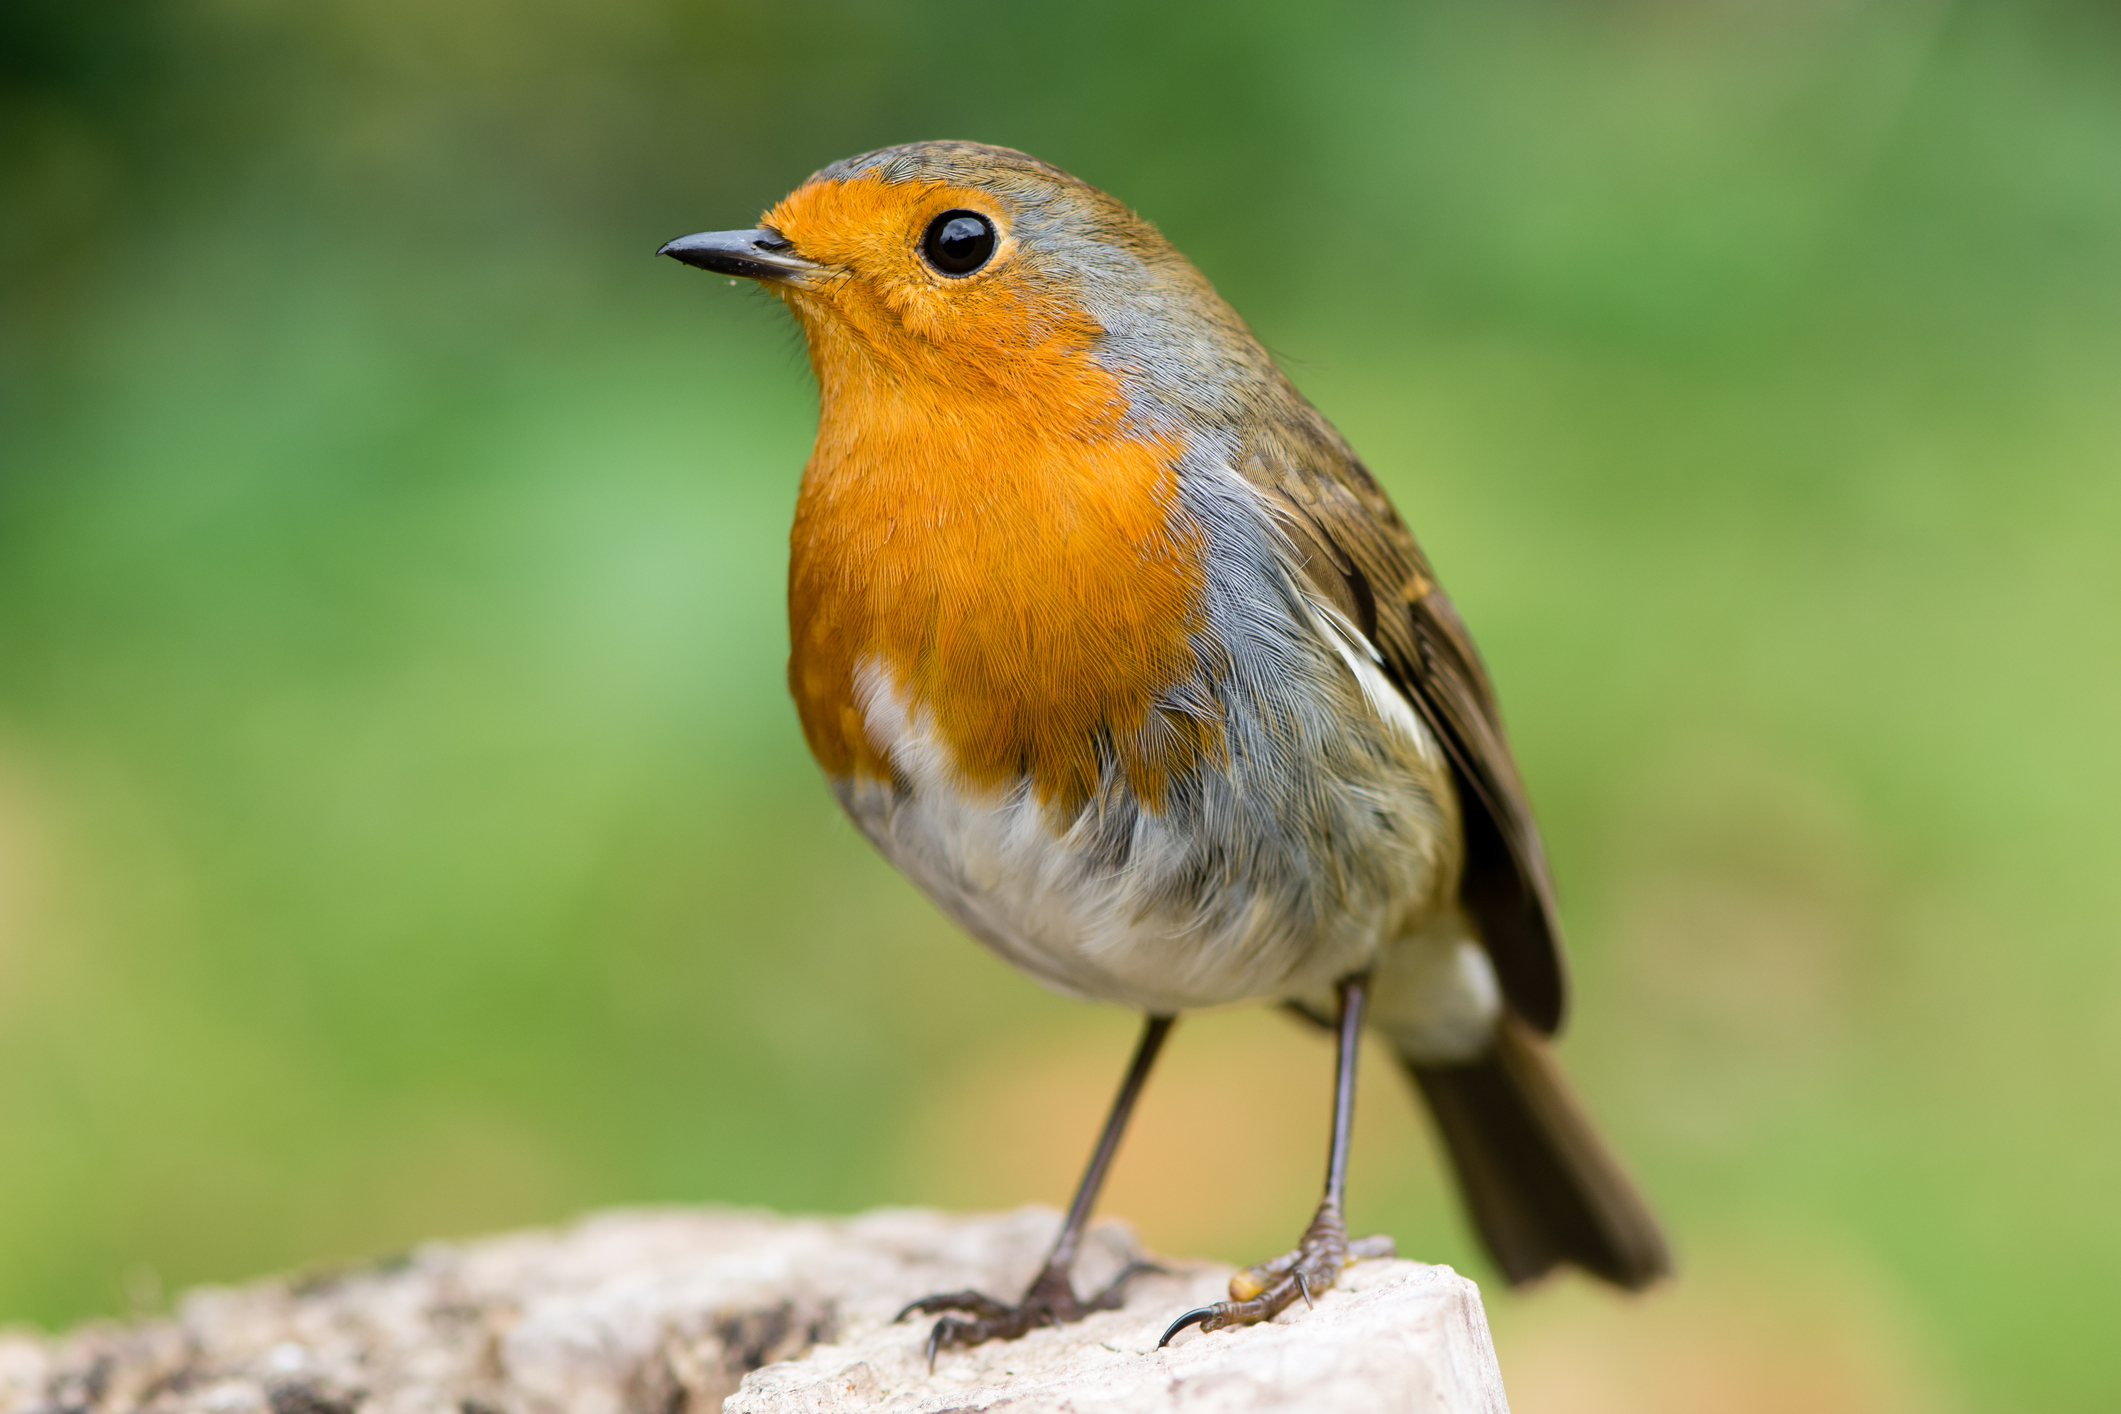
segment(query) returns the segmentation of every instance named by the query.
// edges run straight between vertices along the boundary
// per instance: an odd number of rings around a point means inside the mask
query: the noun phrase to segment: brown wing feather
[[[1246,447],[1239,469],[1275,503],[1312,584],[1360,628],[1449,756],[1460,795],[1466,846],[1460,898],[1477,925],[1512,1010],[1549,1035],[1561,1024],[1567,994],[1560,933],[1545,857],[1489,680],[1466,628],[1383,490],[1324,419],[1305,406],[1301,413],[1268,425]]]

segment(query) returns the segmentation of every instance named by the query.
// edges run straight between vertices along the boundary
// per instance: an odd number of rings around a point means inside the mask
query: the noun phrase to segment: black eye
[[[968,275],[983,266],[991,257],[996,244],[996,233],[988,219],[972,211],[957,209],[942,213],[929,224],[922,242],[923,252],[929,263],[941,273],[952,276]]]

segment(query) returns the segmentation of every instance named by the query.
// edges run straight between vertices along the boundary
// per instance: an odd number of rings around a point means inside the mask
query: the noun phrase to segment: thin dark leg
[[[1231,1300],[1185,1312],[1167,1330],[1158,1345],[1166,1344],[1185,1327],[1198,1323],[1205,1332],[1269,1319],[1301,1297],[1308,1305],[1313,1295],[1330,1289],[1349,1261],[1393,1255],[1390,1238],[1366,1238],[1352,1244],[1347,1240],[1343,1213],[1367,978],[1357,975],[1338,985],[1340,1006],[1333,1126],[1324,1193],[1319,1209],[1296,1250],[1238,1273],[1230,1283]]]
[[[1355,977],[1340,984],[1341,1015],[1339,1029],[1336,1074],[1334,1121],[1328,1160],[1324,1202],[1339,1210],[1345,1199],[1347,1163],[1351,1140],[1361,1033],[1366,1003],[1366,977]]]
[[[961,1311],[974,1317],[968,1321],[945,1315],[934,1326],[926,1348],[931,1365],[943,1346],[978,1344],[991,1339],[1013,1339],[1036,1327],[1074,1321],[1094,1311],[1117,1308],[1123,1300],[1127,1282],[1144,1271],[1156,1270],[1151,1263],[1131,1263],[1102,1291],[1085,1302],[1076,1296],[1070,1278],[1082,1237],[1134,1107],[1176,1018],[1150,1015],[1146,1021],[1130,1065],[1046,1263],[1018,1305],[1013,1307],[971,1290],[926,1297],[910,1304],[897,1315]]]
[[[1176,1018],[1168,1016],[1148,1016],[1132,1060],[1074,1197],[1046,1265],[1048,1269],[1071,1269],[1078,1252],[1080,1241],[1134,1108]]]

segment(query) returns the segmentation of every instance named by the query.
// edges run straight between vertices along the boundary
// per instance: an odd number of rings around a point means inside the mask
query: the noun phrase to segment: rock
[[[1477,1287],[1447,1268],[1389,1260],[1354,1266],[1337,1289],[1267,1325],[1209,1335],[1190,1330],[1160,1353],[1154,1343],[1177,1312],[1220,1297],[1229,1270],[1185,1262],[1135,1282],[1125,1308],[1011,1342],[944,1354],[931,1374],[922,1355],[928,1320],[891,1320],[914,1297],[969,1286],[1013,1298],[1034,1273],[1059,1221],[1049,1210],[971,1217],[892,1209],[835,1221],[726,1210],[619,1211],[590,1217],[565,1230],[427,1246],[382,1263],[188,1295],[172,1319],[90,1325],[56,1339],[0,1332],[0,1414],[179,1414],[706,1414],[836,1414],[840,1411],[1228,1411],[1507,1411]],[[1124,1226],[1102,1224],[1087,1241],[1078,1286],[1088,1291],[1138,1253]]]

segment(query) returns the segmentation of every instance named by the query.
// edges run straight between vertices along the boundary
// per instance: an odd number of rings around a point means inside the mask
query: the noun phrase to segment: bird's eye
[[[969,275],[984,265],[992,256],[996,243],[995,229],[987,218],[970,210],[954,209],[937,216],[928,226],[921,246],[928,262],[941,273],[951,276]]]

